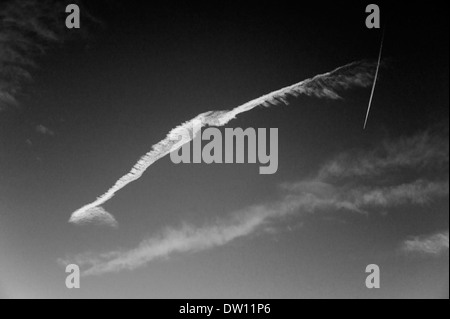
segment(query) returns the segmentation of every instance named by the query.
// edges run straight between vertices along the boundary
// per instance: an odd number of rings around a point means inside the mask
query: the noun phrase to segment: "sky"
[[[367,1],[347,1],[343,4],[244,6],[240,3],[189,5],[169,3],[156,7],[142,1],[129,2],[96,0],[81,2],[81,29],[65,29],[64,1],[7,0],[0,3],[0,298],[448,298],[449,257],[448,132],[448,20],[441,8],[380,3],[382,30],[365,28]],[[288,97],[288,102],[256,107],[219,128],[278,128],[278,171],[271,175],[259,175],[259,164],[173,164],[168,155],[151,165],[139,179],[123,188],[97,210],[101,223],[69,223],[72,214],[106,192],[175,127],[209,110],[230,110],[256,98],[354,62],[366,61],[370,66],[354,71],[373,79],[373,64],[378,57],[383,30],[385,31],[382,62],[367,127],[363,128],[372,85],[353,85],[348,89],[334,88],[341,99],[303,95]],[[66,289],[65,264],[77,263],[83,272],[80,289]],[[374,263],[381,267],[381,289],[366,288],[366,266]],[[328,89],[334,84],[332,77],[321,84]]]

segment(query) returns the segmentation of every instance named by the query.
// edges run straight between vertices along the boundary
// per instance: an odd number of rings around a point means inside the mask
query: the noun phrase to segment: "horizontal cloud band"
[[[157,235],[143,241],[135,248],[130,250],[118,250],[101,254],[82,254],[60,260],[60,264],[76,263],[84,269],[83,275],[97,275],[125,270],[132,270],[143,266],[152,261],[168,257],[177,253],[190,253],[202,251],[225,245],[233,241],[259,232],[272,231],[280,221],[304,214],[344,211],[362,214],[378,211],[383,213],[390,209],[401,206],[425,206],[437,200],[448,199],[449,192],[448,169],[448,147],[445,155],[445,146],[448,142],[448,138],[431,137],[428,132],[411,137],[383,143],[370,151],[360,151],[357,159],[351,165],[345,160],[350,154],[342,154],[322,167],[314,178],[294,183],[288,183],[281,185],[284,193],[279,201],[253,206],[231,214],[229,218],[201,227],[185,225],[177,229],[169,228]],[[406,252],[423,252],[437,255],[448,250],[448,232],[429,237],[409,240],[403,245]],[[405,167],[416,171],[421,168],[420,178],[408,182],[404,180],[404,175],[400,170]],[[420,161],[408,157],[422,150],[427,154]],[[356,182],[354,178],[362,174],[367,178]],[[409,145],[407,156],[401,146],[405,144]],[[439,178],[432,174],[438,169]],[[351,181],[347,181],[348,177],[353,177]],[[386,175],[390,176],[388,181]]]

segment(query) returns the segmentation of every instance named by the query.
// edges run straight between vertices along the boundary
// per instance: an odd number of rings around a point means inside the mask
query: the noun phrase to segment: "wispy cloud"
[[[409,254],[429,255],[434,256],[440,256],[449,252],[449,230],[444,232],[438,233],[432,235],[422,236],[415,237],[404,242],[402,247],[403,251]]]
[[[348,174],[341,178],[330,180],[323,173],[327,166],[334,162],[339,163],[343,155],[325,165],[314,178],[298,182],[281,184],[282,194],[278,201],[250,207],[230,214],[228,218],[220,220],[213,224],[198,227],[184,224],[181,228],[168,228],[157,235],[143,241],[135,248],[130,250],[114,251],[102,254],[88,253],[60,260],[61,264],[76,263],[85,268],[83,275],[96,275],[141,267],[152,261],[168,257],[176,253],[190,253],[202,251],[225,245],[237,239],[274,230],[281,221],[313,213],[345,211],[366,214],[379,211],[384,212],[390,208],[408,205],[421,206],[438,199],[449,198],[448,175],[442,179],[428,180],[420,179],[405,183],[400,176],[394,175],[393,179],[386,180],[386,175],[391,175],[391,165],[386,166],[371,150],[365,152],[361,151],[359,157],[364,162],[370,159],[374,166],[372,168],[378,177],[376,185],[366,185],[363,180],[359,182],[347,182]],[[434,143],[422,144],[424,133],[382,145],[393,145],[406,142],[413,148],[421,148],[429,151],[434,148]],[[407,242],[410,250],[414,247],[437,247],[433,242],[442,242],[442,236],[418,239]],[[415,168],[433,169],[432,165],[434,156],[430,156],[430,161],[420,161],[410,165]],[[359,175],[359,170],[349,170],[355,174]],[[436,156],[445,158],[445,154]],[[409,158],[408,163],[415,162]]]
[[[32,80],[32,70],[38,66],[37,59],[42,56],[53,46],[64,41],[67,37],[65,25],[65,6],[70,3],[81,5],[79,0],[7,0],[1,2],[0,7],[0,111],[18,104],[17,98],[23,91],[24,85]],[[96,20],[89,14],[87,10],[83,10],[84,21],[91,25]],[[87,27],[85,26],[81,32],[85,32]]]
[[[404,205],[424,205],[431,202],[437,198],[448,196],[449,192],[449,181],[430,181],[420,180],[409,183],[394,186],[382,187],[373,187],[357,185],[346,185],[339,186],[321,181],[317,180],[305,181],[297,183],[283,185],[283,188],[287,189],[308,201],[309,205],[303,207],[309,211],[314,211],[319,208],[328,208],[336,210],[345,210],[363,214],[368,214],[373,210],[377,211]]]
[[[41,124],[42,125],[37,125],[35,128],[36,132],[41,133],[39,134],[45,135],[54,136],[55,134],[52,130],[45,126]]]
[[[397,173],[401,170],[408,169],[412,169],[419,171],[422,169],[440,169],[443,165],[448,167],[449,155],[449,149],[448,136],[447,138],[439,134],[434,134],[426,131],[425,133],[406,138],[401,138],[394,141],[386,141],[369,152],[361,151],[346,152],[330,162],[322,168],[319,175],[321,179],[353,177],[360,177],[364,178],[375,177],[388,172]]]
[[[61,32],[64,24],[62,24],[63,20],[59,19],[61,15],[61,3],[45,0],[41,1],[31,0],[11,0],[3,2],[0,6],[0,108],[5,108],[8,106],[17,104],[17,96],[21,91],[24,84],[32,79],[30,69],[36,67],[36,57],[44,54],[49,47],[53,44],[61,41]]]
[[[268,107],[283,104],[289,104],[289,98],[304,95],[332,99],[340,99],[338,91],[358,87],[369,87],[373,80],[375,64],[363,61],[359,61],[344,66],[327,73],[319,75],[295,84],[270,93],[239,106],[231,110],[219,111],[210,111],[202,114],[170,131],[166,138],[153,146],[150,152],[142,157],[129,173],[120,178],[109,190],[93,202],[86,205],[72,213],[69,221],[73,223],[85,223],[95,215],[96,209],[112,198],[115,194],[130,183],[139,179],[148,168],[157,161],[183,145],[193,140],[200,132],[201,127],[208,126],[224,126],[239,115],[260,106]]]
[[[294,206],[290,207],[286,202],[281,206],[271,208],[263,205],[250,208],[247,211],[234,214],[229,220],[224,220],[220,221],[215,224],[202,227],[197,227],[186,224],[178,229],[168,228],[156,236],[143,241],[138,247],[129,251],[115,251],[98,255],[90,253],[79,255],[74,258],[70,258],[59,261],[63,264],[74,263],[88,268],[83,273],[83,275],[97,275],[110,272],[117,272],[123,270],[132,270],[143,266],[149,262],[162,258],[166,258],[175,253],[191,253],[206,250],[227,244],[236,239],[248,236],[261,229],[263,225],[268,223],[271,218],[280,217],[286,215]]]
[[[409,204],[423,205],[432,201],[436,198],[448,197],[449,191],[448,169],[449,157],[448,136],[429,132],[424,132],[410,137],[404,137],[394,140],[386,140],[368,150],[356,150],[343,153],[325,164],[314,178],[295,183],[285,183],[282,187],[292,192],[308,194],[315,205],[323,205],[327,204],[338,209],[345,209],[367,214],[373,209],[391,208],[397,206]]]

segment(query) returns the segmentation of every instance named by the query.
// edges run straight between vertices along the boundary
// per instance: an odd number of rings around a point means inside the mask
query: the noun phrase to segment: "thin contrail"
[[[370,112],[371,108],[372,100],[373,102],[373,97],[375,89],[378,76],[379,68],[381,63],[381,59],[383,46],[385,33],[385,29],[384,29],[382,38],[380,48],[377,66],[376,70],[375,77],[373,84],[371,93],[368,107],[364,124],[364,130],[366,129]]]
[[[115,193],[130,183],[140,178],[145,171],[156,161],[194,139],[200,132],[201,127],[208,126],[220,127],[235,119],[237,115],[251,110],[259,106],[268,106],[284,104],[288,105],[288,97],[297,97],[301,95],[314,96],[320,98],[339,99],[340,97],[336,91],[348,89],[355,87],[369,87],[372,83],[375,64],[364,61],[359,61],[348,64],[335,70],[278,90],[246,103],[231,110],[206,112],[199,115],[193,119],[171,130],[165,139],[154,145],[150,151],[140,159],[130,172],[121,178],[104,194],[91,203],[79,209],[72,214],[69,222],[81,224],[100,221],[104,224],[117,225],[114,217],[100,206],[113,197]]]

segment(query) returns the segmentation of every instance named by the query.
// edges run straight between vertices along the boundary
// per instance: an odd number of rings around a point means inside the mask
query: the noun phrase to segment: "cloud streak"
[[[228,218],[219,220],[215,223],[199,227],[186,224],[178,228],[167,228],[157,235],[142,241],[136,248],[129,250],[118,250],[102,254],[86,253],[59,260],[62,265],[75,263],[84,268],[83,275],[88,276],[135,269],[143,266],[152,261],[168,258],[174,254],[199,252],[222,246],[241,238],[245,238],[257,234],[273,231],[280,222],[308,214],[343,211],[361,214],[368,214],[374,212],[384,212],[389,209],[404,206],[423,206],[439,199],[448,199],[449,189],[448,175],[442,179],[419,179],[404,183],[400,175],[393,176],[392,180],[386,181],[386,175],[391,175],[392,167],[402,166],[405,162],[410,163],[411,168],[427,170],[435,169],[434,163],[449,157],[433,151],[435,146],[435,138],[429,138],[429,132],[410,137],[383,143],[374,149],[390,149],[394,145],[407,144],[413,149],[428,150],[429,155],[428,160],[420,160],[407,159],[400,161],[390,161],[390,165],[385,164],[385,152],[364,151],[359,152],[359,160],[352,163],[357,166],[362,162],[372,162],[370,171],[377,179],[377,183],[368,186],[365,181],[355,183],[346,181],[349,174],[353,173],[353,177],[358,177],[361,171],[347,166],[350,170],[339,178],[328,181],[329,175],[323,173],[332,162],[337,168],[341,162],[343,154],[323,166],[314,178],[294,183],[286,183],[281,186],[282,193],[278,201],[253,206],[230,214]],[[405,250],[412,252],[422,251],[441,252],[445,246],[445,234],[424,238],[416,238],[405,243]],[[448,250],[448,231],[446,244]]]
[[[446,231],[426,236],[420,236],[404,241],[402,249],[403,251],[409,254],[417,254],[427,256],[433,256],[437,257],[449,252],[449,231]]]
[[[36,67],[36,58],[45,53],[50,46],[61,41],[62,25],[64,20],[58,19],[63,11],[62,4],[54,1],[45,0],[41,1],[31,0],[13,0],[4,2],[0,6],[0,110],[18,104],[16,97],[22,90],[24,83],[29,82],[32,78],[30,70]]]
[[[338,91],[350,89],[356,87],[369,87],[373,81],[375,64],[363,61],[359,61],[344,66],[327,73],[322,74],[270,93],[239,106],[231,110],[205,112],[170,131],[166,138],[153,146],[150,152],[143,156],[131,170],[131,171],[122,177],[105,193],[92,202],[72,213],[69,222],[77,224],[88,222],[95,214],[96,209],[108,201],[119,191],[130,183],[139,179],[148,168],[157,161],[183,145],[193,140],[204,126],[213,126],[217,127],[224,126],[239,115],[260,106],[266,107],[289,104],[289,98],[304,95],[320,98],[339,99]]]
[[[378,210],[399,207],[405,205],[425,205],[431,202],[437,198],[448,196],[449,192],[449,181],[430,181],[420,180],[395,186],[383,187],[375,187],[348,185],[338,186],[317,180],[313,180],[284,185],[283,188],[288,190],[294,194],[289,196],[299,196],[309,204],[302,207],[310,212],[325,208],[337,210],[344,210],[367,215],[374,209]]]
[[[449,144],[448,139],[438,134],[434,134],[429,132],[425,132],[408,138],[403,138],[393,141],[386,141],[369,152],[356,151],[343,153],[339,157],[328,163],[320,170],[320,179],[344,178],[349,177],[370,178],[379,176],[387,172],[396,173],[400,171],[411,169],[417,171],[435,169],[439,170],[448,165],[449,157]]]
[[[274,207],[264,206],[257,206],[250,208],[244,212],[235,213],[229,220],[224,220],[220,221],[215,224],[202,227],[197,227],[185,224],[180,229],[168,228],[155,237],[145,240],[136,248],[129,251],[115,251],[99,255],[91,254],[78,255],[74,259],[60,260],[61,264],[75,263],[89,268],[82,273],[86,276],[96,275],[124,270],[132,270],[143,266],[149,262],[159,259],[166,258],[175,253],[192,253],[207,250],[219,246],[225,245],[239,238],[249,236],[257,231],[272,218],[284,216],[295,208],[294,203],[285,203]]]

